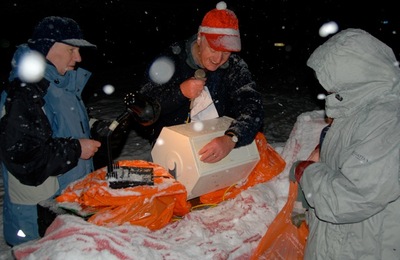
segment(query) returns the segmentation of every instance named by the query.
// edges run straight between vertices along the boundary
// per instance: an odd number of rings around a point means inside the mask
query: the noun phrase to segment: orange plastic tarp
[[[114,226],[126,223],[147,227],[152,230],[156,230],[161,228],[168,224],[171,220],[173,215],[180,216],[187,214],[190,210],[190,204],[187,200],[187,192],[184,186],[178,182],[162,167],[156,164],[150,162],[139,160],[127,160],[123,161],[119,161],[119,166],[152,167],[154,176],[154,185],[144,185],[119,189],[111,189],[106,179],[106,169],[102,168],[89,174],[87,177],[68,186],[61,195],[56,198],[60,206],[67,205],[70,203],[79,205],[82,211],[95,213],[88,218],[88,221],[95,224],[105,226]]]
[[[263,238],[261,240],[252,256],[251,260],[272,259],[285,259],[302,260],[304,257],[304,251],[308,234],[309,232],[307,224],[303,221],[299,227],[295,226],[291,220],[294,204],[297,198],[298,184],[290,181],[288,201],[271,224]]]

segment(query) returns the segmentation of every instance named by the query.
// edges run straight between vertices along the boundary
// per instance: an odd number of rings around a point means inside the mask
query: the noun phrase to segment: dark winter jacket
[[[78,140],[65,137],[53,138],[53,132],[48,119],[43,109],[45,102],[44,97],[49,86],[49,81],[43,78],[39,83],[31,84],[24,84],[16,78],[9,86],[7,90],[7,100],[5,104],[5,115],[0,122],[0,151],[1,159],[8,169],[22,184],[36,186],[42,183],[50,176],[56,176],[64,173],[73,168],[77,165],[81,152],[81,148]]]
[[[234,119],[228,130],[238,135],[239,141],[236,147],[238,147],[249,144],[253,141],[258,131],[262,131],[264,114],[263,102],[261,94],[255,90],[256,85],[245,61],[236,54],[232,53],[228,61],[216,71],[212,72],[207,72],[206,79],[207,77],[206,85],[209,90],[219,116],[228,116]],[[166,84],[158,84],[154,82],[148,77],[140,92],[159,102],[161,106],[161,112],[158,121],[147,130],[151,132],[150,141],[152,142],[157,138],[164,126],[176,125],[185,123],[187,119],[190,105],[190,100],[183,95],[180,90],[180,84],[187,79],[194,76],[195,71],[200,68],[195,63],[192,56],[191,51],[192,44],[196,42],[196,34],[186,41],[175,43],[166,51],[161,55],[170,58],[173,62],[175,67],[173,76]]]

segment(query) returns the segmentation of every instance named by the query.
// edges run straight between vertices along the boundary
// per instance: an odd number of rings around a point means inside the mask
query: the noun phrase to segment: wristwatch
[[[231,132],[228,132],[224,134],[232,138],[230,139],[235,143],[239,142],[238,141],[238,138],[235,134]]]

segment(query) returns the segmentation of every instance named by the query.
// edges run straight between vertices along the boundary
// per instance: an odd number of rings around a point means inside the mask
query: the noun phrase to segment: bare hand
[[[202,162],[209,163],[214,163],[219,161],[226,157],[233,149],[235,145],[235,144],[231,139],[231,137],[224,135],[223,136],[217,137],[212,140],[208,143],[199,151],[200,159]]]
[[[194,78],[190,78],[185,81],[181,83],[180,88],[181,91],[184,96],[190,99],[193,99],[199,96],[204,88],[205,83],[205,79],[197,79],[193,77]]]
[[[98,150],[101,145],[102,144],[98,141],[90,139],[79,139],[79,140],[81,147],[82,152],[81,153],[81,157],[79,158],[86,160],[94,156],[94,155]]]

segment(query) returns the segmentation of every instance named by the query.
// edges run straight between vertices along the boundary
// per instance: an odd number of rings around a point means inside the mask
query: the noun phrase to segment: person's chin
[[[220,66],[221,65],[209,64],[206,66],[205,67],[207,71],[216,71]]]

